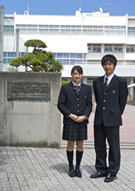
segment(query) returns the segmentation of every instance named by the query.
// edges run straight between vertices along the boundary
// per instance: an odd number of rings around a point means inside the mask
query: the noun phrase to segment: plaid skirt
[[[76,141],[83,140],[87,140],[87,124],[83,125],[79,124],[75,125],[68,124],[64,124],[63,127],[63,133],[62,138],[63,140]]]

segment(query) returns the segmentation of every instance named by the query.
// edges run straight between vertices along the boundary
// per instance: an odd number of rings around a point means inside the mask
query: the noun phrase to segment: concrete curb
[[[123,149],[131,149],[129,150],[134,149],[135,151],[135,142],[128,143],[124,142],[121,142],[120,144],[120,148]],[[94,149],[94,142],[90,141],[85,141],[84,144],[84,148],[90,149]],[[61,148],[66,148],[67,144],[67,142],[65,141],[61,141]],[[108,148],[109,148],[108,144],[107,147]]]

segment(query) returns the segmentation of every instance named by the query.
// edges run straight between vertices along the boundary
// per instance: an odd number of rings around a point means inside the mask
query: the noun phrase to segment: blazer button
[[[105,107],[103,107],[103,110],[105,110]]]
[[[77,112],[79,113],[79,109]]]
[[[106,94],[106,92],[103,93]]]
[[[79,100],[79,98],[76,99]]]
[[[106,100],[103,101],[106,102]]]
[[[79,104],[76,105],[79,106]]]

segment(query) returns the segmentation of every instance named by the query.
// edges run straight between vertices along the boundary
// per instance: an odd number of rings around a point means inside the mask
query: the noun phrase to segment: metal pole
[[[0,71],[3,71],[3,32],[4,18],[4,7],[2,4],[0,7]]]
[[[19,57],[19,29],[16,29],[16,58]],[[16,68],[17,73],[18,72],[18,68]]]

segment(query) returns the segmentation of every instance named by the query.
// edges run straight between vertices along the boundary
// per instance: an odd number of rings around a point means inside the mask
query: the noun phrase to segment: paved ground
[[[134,168],[135,160],[135,150],[122,150],[121,154],[122,154],[121,168],[119,172],[115,181],[111,183],[105,183],[104,178],[94,179],[90,179],[90,174],[95,171],[94,166],[95,157],[95,153],[93,149],[85,149],[81,167],[83,177],[79,179],[80,178],[74,177],[76,178],[70,178],[67,174],[68,168],[66,159],[65,154],[65,149],[52,149],[38,148],[4,147],[0,147],[0,190],[3,191],[65,191],[63,190],[71,191],[75,191],[73,190],[80,191],[82,190],[87,191],[135,191],[135,172]]]
[[[63,190],[72,191],[82,191],[80,190],[89,191],[135,191],[135,144],[135,106],[127,105],[125,112],[123,116],[123,121],[124,125],[121,128],[121,143],[129,143],[133,145],[132,149],[122,149],[121,152],[122,159],[121,160],[121,167],[119,172],[115,181],[111,183],[104,183],[104,178],[96,179],[90,179],[90,174],[95,171],[94,165],[95,161],[95,154],[94,149],[89,149],[85,148],[81,168],[83,176],[81,179],[77,178],[71,178],[67,175],[68,167],[66,157],[66,148],[56,149],[39,148],[7,147],[0,147],[0,191],[65,191]],[[89,137],[88,141],[93,141],[93,122],[94,113],[92,113],[90,118],[89,131]]]

